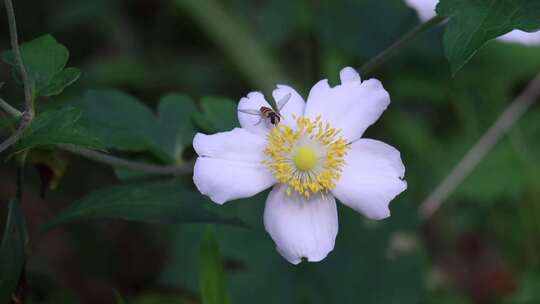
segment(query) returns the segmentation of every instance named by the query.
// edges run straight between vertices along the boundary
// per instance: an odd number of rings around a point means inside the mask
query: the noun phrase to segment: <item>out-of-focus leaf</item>
[[[160,101],[158,108],[158,127],[156,137],[158,142],[163,149],[178,162],[182,160],[182,153],[184,149],[191,144],[195,131],[192,122],[192,114],[196,111],[196,107],[191,99],[185,95],[173,94],[164,96]]]
[[[200,273],[199,277],[200,281],[200,288],[202,303],[205,304],[226,304],[230,303],[229,297],[227,289],[226,277],[223,263],[214,231],[211,227],[207,227],[202,239],[200,251]]]
[[[69,144],[89,148],[104,150],[105,148],[102,142],[93,134],[79,123],[81,115],[80,110],[72,107],[65,107],[60,109],[44,112],[37,116],[32,123],[29,129],[14,148],[16,152],[40,146],[62,144]]]
[[[120,150],[135,151],[139,151],[154,150],[155,148],[151,141],[155,125],[155,118],[151,110],[136,99],[119,91],[111,90],[104,90],[100,91],[90,91],[82,98],[74,102],[74,105],[82,111],[82,121],[84,125],[95,132],[108,148]]]
[[[10,303],[10,299],[18,284],[25,262],[26,230],[22,213],[18,201],[10,201],[3,237],[0,247],[0,303]]]
[[[345,54],[352,58],[366,59],[376,55],[395,41],[409,28],[413,26],[415,21],[406,4],[401,0],[389,0],[385,1],[373,0],[344,0],[342,1],[321,1],[317,6],[313,5],[308,1],[307,7],[312,9],[316,21],[314,25],[318,31],[319,36],[326,47],[333,48],[341,54]],[[381,27],[381,20],[385,20],[385,24]]]
[[[125,304],[125,301],[122,296],[118,291],[114,290],[115,297],[116,303],[117,304]]]
[[[238,127],[236,111],[236,107],[233,101],[227,98],[211,97],[203,97],[200,104],[202,111],[194,114],[194,119],[199,126],[206,131],[211,132],[221,132],[230,130],[237,126]]]
[[[195,302],[187,296],[177,295],[166,294],[151,292],[149,293],[145,293],[136,297],[130,301],[133,304],[192,304]]]
[[[177,163],[181,158],[182,149],[190,144],[194,133],[191,123],[190,115],[194,110],[194,106],[188,97],[181,95],[168,95],[163,98],[158,109],[158,117],[145,105],[133,97],[119,91],[111,90],[103,90],[99,91],[90,91],[82,98],[72,104],[81,109],[83,114],[82,119],[83,124],[96,133],[109,149],[137,152],[149,152],[163,163]]]
[[[64,70],[64,68],[67,63],[69,56],[69,52],[66,47],[59,43],[50,35],[44,35],[21,45],[21,54],[30,81],[34,87],[34,94],[37,96],[49,96],[58,94],[62,92],[64,88],[74,82],[78,77],[80,73],[77,69],[72,68]],[[20,79],[12,51],[7,51],[2,54],[2,59],[7,63],[13,66],[16,75]]]
[[[0,116],[1,117],[0,122],[0,130],[5,130],[3,129],[14,131],[17,125],[16,123],[17,123],[20,118],[11,116],[3,117]]]
[[[476,52],[480,48],[488,41],[506,33],[514,29],[518,29],[531,32],[540,29],[540,2],[528,0],[441,0],[437,7],[438,14],[449,18],[448,24],[444,37],[444,44],[446,56],[450,62],[452,71],[454,74],[464,66]]]
[[[58,225],[84,219],[119,219],[151,223],[171,224],[186,223],[215,223],[242,226],[242,222],[236,218],[224,217],[205,209],[200,195],[182,185],[182,183],[176,180],[146,182],[118,185],[98,190],[80,199],[44,225],[43,229],[47,230]]]
[[[540,285],[540,278],[538,274],[533,272],[528,271],[520,279],[519,285],[519,289],[512,295],[503,301],[501,303],[508,304],[529,304],[536,303],[540,302],[540,289],[538,288]]]
[[[182,153],[187,146],[191,145],[195,132],[192,120],[192,114],[196,112],[196,108],[192,100],[188,96],[177,94],[171,94],[163,97],[158,106],[158,119],[155,131],[154,139],[164,152],[174,160],[174,163],[178,164],[182,162]],[[123,168],[115,168],[115,173],[118,178],[123,181],[133,181],[147,178],[153,175],[147,173],[134,171]]]

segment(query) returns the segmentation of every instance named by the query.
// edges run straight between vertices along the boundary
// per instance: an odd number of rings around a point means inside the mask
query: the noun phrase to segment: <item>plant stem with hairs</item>
[[[22,136],[24,132],[30,125],[34,117],[34,113],[32,89],[22,57],[19,47],[16,22],[12,0],[6,0],[4,1],[8,19],[11,45],[16,64],[18,66],[22,82],[23,82],[24,92],[25,100],[24,98],[25,109],[19,122],[18,128],[16,130],[10,137],[0,144],[0,153],[2,152],[18,141]]]

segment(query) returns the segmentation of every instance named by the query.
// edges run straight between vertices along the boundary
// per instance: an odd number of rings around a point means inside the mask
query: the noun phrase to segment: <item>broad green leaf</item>
[[[518,29],[529,32],[540,30],[540,1],[526,0],[441,0],[437,7],[438,14],[449,18],[447,28],[444,37],[444,45],[446,56],[450,62],[453,75],[460,70],[483,45],[488,41],[504,34],[514,29]]]
[[[201,244],[199,261],[200,273],[199,277],[200,283],[200,288],[202,304],[226,304],[230,303],[229,296],[227,290],[226,276],[223,263],[218,246],[214,231],[211,226],[208,226],[203,236]]]
[[[135,98],[119,91],[111,90],[103,90],[99,91],[90,91],[82,98],[72,104],[81,109],[83,114],[82,118],[83,124],[96,133],[109,149],[138,152],[149,152],[163,163],[175,163],[179,161],[183,148],[191,143],[193,131],[189,116],[193,109],[191,102],[187,97],[180,95],[170,95],[163,98],[158,110],[158,118],[151,109]]]
[[[158,142],[163,149],[178,162],[182,160],[182,152],[187,146],[191,145],[195,132],[192,122],[192,114],[196,112],[196,107],[191,99],[185,95],[173,94],[164,96],[160,101],[158,108],[158,127],[156,137]]]
[[[133,151],[144,151],[150,149],[152,145],[150,139],[153,133],[155,122],[155,118],[150,109],[136,99],[122,92],[113,90],[94,91],[90,90],[83,98],[76,101],[74,105],[82,111],[82,116],[81,120],[85,126],[94,131],[107,147],[113,149]]]
[[[58,225],[84,219],[119,219],[151,223],[171,224],[186,223],[216,223],[240,226],[244,224],[238,219],[222,217],[204,208],[202,196],[186,187],[176,180],[146,182],[118,185],[98,190],[82,198],[45,224],[44,229],[49,229]]]
[[[69,56],[69,52],[66,47],[57,42],[51,35],[45,35],[31,41],[21,44],[21,54],[30,81],[34,88],[34,94],[37,96],[49,96],[58,94],[62,92],[64,88],[74,82],[79,77],[79,71],[75,69],[64,69],[67,63]],[[14,73],[20,79],[12,51],[7,51],[2,54],[2,59],[7,63],[13,66]]]
[[[194,119],[199,126],[206,131],[211,132],[221,132],[230,130],[238,126],[235,103],[231,100],[226,98],[212,97],[204,97],[201,101],[201,106],[202,112],[194,113]]]
[[[25,261],[26,233],[24,221],[20,206],[18,201],[13,201],[9,203],[9,209],[5,223],[3,238],[0,247],[0,303],[10,303],[11,297],[17,287]]]
[[[104,150],[105,148],[101,141],[78,122],[81,116],[80,110],[72,107],[64,107],[64,108],[44,112],[37,116],[28,130],[14,148],[17,152],[39,146],[63,144],[69,144],[89,148]]]

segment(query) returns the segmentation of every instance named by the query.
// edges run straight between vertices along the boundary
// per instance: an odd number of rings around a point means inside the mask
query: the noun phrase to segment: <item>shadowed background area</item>
[[[540,48],[490,41],[454,78],[442,49],[442,25],[424,34],[371,74],[363,77],[380,79],[393,100],[377,124],[367,130],[366,137],[379,139],[398,148],[405,164],[408,189],[391,203],[392,216],[384,221],[370,221],[342,205],[338,206],[340,229],[333,252],[321,263],[288,264],[277,252],[261,221],[267,192],[218,207],[200,197],[193,200],[218,215],[241,219],[249,228],[215,225],[216,237],[223,258],[232,303],[492,303],[519,304],[540,302],[540,108],[535,104],[503,138],[431,219],[421,220],[417,208],[540,69]],[[212,114],[184,118],[195,122],[196,130],[213,133],[237,126],[234,103],[251,91],[270,91],[276,83],[292,84],[305,98],[311,86],[322,77],[336,85],[341,67],[359,67],[420,22],[415,13],[400,0],[296,0],[178,0],[174,1],[114,0],[61,0],[53,1],[16,1],[20,41],[29,41],[49,32],[71,51],[68,65],[82,69],[81,78],[60,95],[39,99],[37,111],[67,103],[79,105],[99,100],[107,113],[106,103],[99,93],[86,94],[87,90],[120,89],[156,110],[161,97],[171,92],[186,95],[195,101],[198,109]],[[133,172],[118,171],[63,151],[54,152],[54,161],[43,161],[38,155],[26,169],[23,206],[31,241],[31,256],[27,265],[27,303],[115,303],[115,291],[130,303],[199,303],[199,255],[203,224],[157,225],[108,219],[78,221],[61,225],[41,236],[37,227],[90,192],[133,176]],[[0,222],[3,228],[8,200],[15,195],[15,167],[11,162],[0,165]],[[22,109],[22,88],[11,78],[11,69],[5,63],[0,70],[1,97]],[[8,22],[2,10],[0,50],[9,50]],[[120,155],[137,159],[161,159],[152,153],[117,151]],[[187,140],[176,161],[193,159],[194,153]],[[178,177],[192,191],[191,175]],[[179,189],[177,194],[191,200],[192,195]],[[0,120],[8,119],[1,111]]]

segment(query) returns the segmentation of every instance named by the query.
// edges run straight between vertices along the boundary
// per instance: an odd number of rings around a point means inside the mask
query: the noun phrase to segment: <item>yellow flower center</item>
[[[313,120],[303,117],[293,117],[296,123],[296,128],[292,128],[286,124],[282,123],[272,128],[268,135],[265,153],[269,158],[265,163],[277,179],[279,183],[288,184],[287,194],[291,195],[293,191],[307,198],[316,193],[327,192],[334,187],[341,176],[344,161],[349,145],[340,134],[340,130],[333,128],[327,123],[323,123],[320,116]]]
[[[294,154],[293,161],[294,159],[294,163],[298,169],[304,171],[308,171],[312,169],[317,163],[317,157],[316,153],[314,149],[310,147],[299,147]]]

